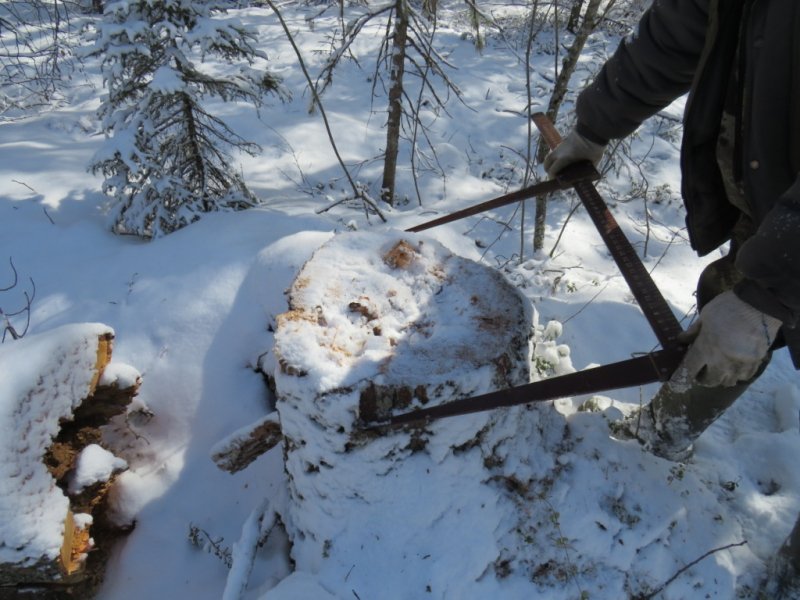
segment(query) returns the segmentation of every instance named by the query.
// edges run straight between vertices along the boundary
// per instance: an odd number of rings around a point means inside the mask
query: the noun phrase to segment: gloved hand
[[[764,361],[781,325],[781,321],[756,309],[742,300],[732,291],[725,291],[711,300],[701,311],[699,317],[692,326],[679,336],[679,341],[691,344],[676,374],[708,387],[731,386],[740,381],[750,380]]]
[[[544,167],[549,176],[553,177],[564,168],[574,163],[586,160],[591,161],[596,167],[602,158],[605,149],[605,145],[598,144],[586,138],[573,129],[562,141],[559,145],[544,158]]]

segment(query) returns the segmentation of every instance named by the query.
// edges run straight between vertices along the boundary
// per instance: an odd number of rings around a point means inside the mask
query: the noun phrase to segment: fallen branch
[[[747,544],[747,540],[744,541],[730,544],[720,547],[712,549],[708,551],[696,559],[679,569],[676,573],[660,586],[653,591],[647,594],[643,594],[633,597],[636,600],[650,600],[663,591],[674,581],[681,575],[689,569],[697,564],[709,556],[718,552],[730,549],[735,547],[739,547]]]
[[[37,194],[36,190],[26,183],[25,182],[14,179],[11,180],[11,181],[25,187],[29,190],[34,194]]]
[[[7,332],[11,335],[12,339],[17,340],[23,337],[27,332],[30,325],[31,308],[36,292],[35,284],[32,278],[29,278],[32,289],[30,296],[27,291],[23,292],[25,299],[25,305],[22,309],[12,312],[5,312],[0,306],[0,323],[2,326],[2,337],[0,337],[0,343],[4,342]],[[10,317],[18,316],[24,313],[26,314],[26,323],[21,333],[20,333],[11,322]],[[18,274],[11,257],[9,261],[13,275],[13,281],[9,287],[0,288],[0,292],[10,291],[18,285]]]

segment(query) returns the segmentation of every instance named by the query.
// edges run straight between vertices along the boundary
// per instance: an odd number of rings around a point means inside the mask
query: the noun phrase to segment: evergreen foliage
[[[121,234],[133,234],[148,238],[161,236],[196,221],[202,213],[220,210],[237,210],[253,206],[257,201],[230,163],[232,149],[255,155],[261,148],[243,138],[201,104],[207,96],[225,101],[245,100],[258,106],[266,93],[285,95],[279,79],[267,71],[257,71],[253,66],[266,55],[255,48],[255,34],[232,20],[219,18],[223,5],[215,0],[119,0],[108,5],[92,52],[102,58],[104,78],[108,93],[98,111],[108,138],[103,149],[96,156],[90,169],[105,175],[104,191],[115,199],[112,230]],[[241,66],[234,72],[227,66],[225,76],[213,72],[208,63],[210,59]]]

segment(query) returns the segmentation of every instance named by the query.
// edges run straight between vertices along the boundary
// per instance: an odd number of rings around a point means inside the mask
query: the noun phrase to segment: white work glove
[[[587,160],[596,167],[602,158],[605,149],[605,145],[598,144],[586,138],[573,129],[556,148],[551,151],[544,159],[544,167],[549,176],[553,177],[566,167],[574,163]]]
[[[725,291],[711,300],[701,311],[697,320],[679,337],[679,341],[691,344],[676,374],[686,381],[695,381],[701,385],[710,387],[733,386],[738,382],[750,380],[756,373],[766,357],[781,325],[781,321],[756,309],[742,300],[732,291]]]

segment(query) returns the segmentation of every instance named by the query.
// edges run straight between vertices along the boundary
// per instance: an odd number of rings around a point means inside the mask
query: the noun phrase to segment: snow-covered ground
[[[272,64],[295,94],[292,102],[263,108],[259,119],[245,104],[218,108],[233,127],[265,148],[261,157],[241,159],[244,178],[265,205],[245,212],[209,215],[189,227],[150,243],[109,233],[99,179],[85,170],[101,141],[95,113],[103,86],[90,64],[85,78],[76,78],[64,107],[0,125],[0,289],[11,281],[10,257],[20,274],[20,286],[0,294],[0,305],[6,313],[21,307],[31,277],[36,284],[30,335],[70,323],[103,322],[116,331],[114,359],[137,368],[144,378],[139,398],[153,416],[140,411],[108,430],[109,447],[131,467],[119,480],[113,503],[119,520],[135,520],[136,527],[114,552],[99,598],[106,600],[158,598],[203,600],[221,598],[230,571],[221,557],[251,535],[265,498],[279,508],[287,499],[281,451],[276,448],[234,476],[218,469],[209,456],[216,443],[270,411],[266,387],[255,367],[272,346],[275,317],[286,310],[285,290],[313,251],[331,237],[355,228],[375,232],[401,229],[504,192],[509,176],[519,176],[526,131],[524,74],[516,56],[494,37],[479,54],[461,30],[440,24],[438,43],[458,69],[449,74],[462,90],[467,106],[452,102],[430,132],[447,180],[430,173],[421,180],[422,206],[417,203],[407,168],[400,172],[400,186],[413,200],[386,213],[388,223],[346,204],[318,212],[343,194],[342,178],[319,116],[307,112],[309,98],[293,51],[267,10],[250,8],[236,14],[259,29]],[[604,412],[577,411],[587,398],[562,399],[552,404],[570,434],[558,443],[532,445],[526,433],[504,449],[517,477],[547,474],[525,490],[496,489],[516,502],[495,527],[496,566],[470,588],[459,569],[460,548],[451,546],[436,581],[459,583],[428,590],[430,569],[375,573],[358,587],[347,577],[318,579],[314,564],[288,564],[285,538],[276,532],[257,554],[244,598],[269,600],[336,598],[467,598],[533,598],[614,600],[661,590],[657,598],[748,598],[800,510],[799,430],[800,396],[796,373],[782,351],[751,390],[698,441],[692,460],[677,465],[643,453],[635,443],[610,439],[606,420],[647,401],[654,388],[619,390],[598,401]],[[520,211],[513,206],[436,229],[429,233],[456,254],[499,268],[534,304],[540,324],[560,322],[549,328],[577,370],[652,350],[656,341],[583,211],[567,217],[575,199],[565,194],[550,204],[546,251],[558,243],[554,255],[530,253],[533,206],[526,209],[525,255],[520,259]],[[635,168],[608,175],[600,189],[613,201],[613,210],[645,262],[679,319],[692,314],[694,282],[707,259],[697,260],[685,240],[679,199],[674,120],[681,102],[641,130],[631,152],[649,178],[647,222],[641,197],[630,192]],[[362,55],[362,68],[348,61],[325,96],[325,106],[345,161],[362,163],[357,179],[378,188],[383,137],[383,98],[370,99],[372,67]],[[287,9],[286,17],[310,68],[318,68],[334,16],[324,16],[310,29],[304,11]],[[584,67],[589,70],[616,41],[599,34],[587,45]],[[545,92],[552,78],[553,55],[538,56],[533,88]],[[452,496],[463,507],[481,499],[468,497],[454,477]],[[481,528],[480,511],[471,511],[469,523],[453,518],[453,527]],[[357,52],[376,48],[380,29],[368,31]],[[386,539],[403,539],[398,530],[411,525],[387,520]],[[420,528],[416,545],[424,547],[428,530]],[[589,75],[581,69],[576,84]]]

